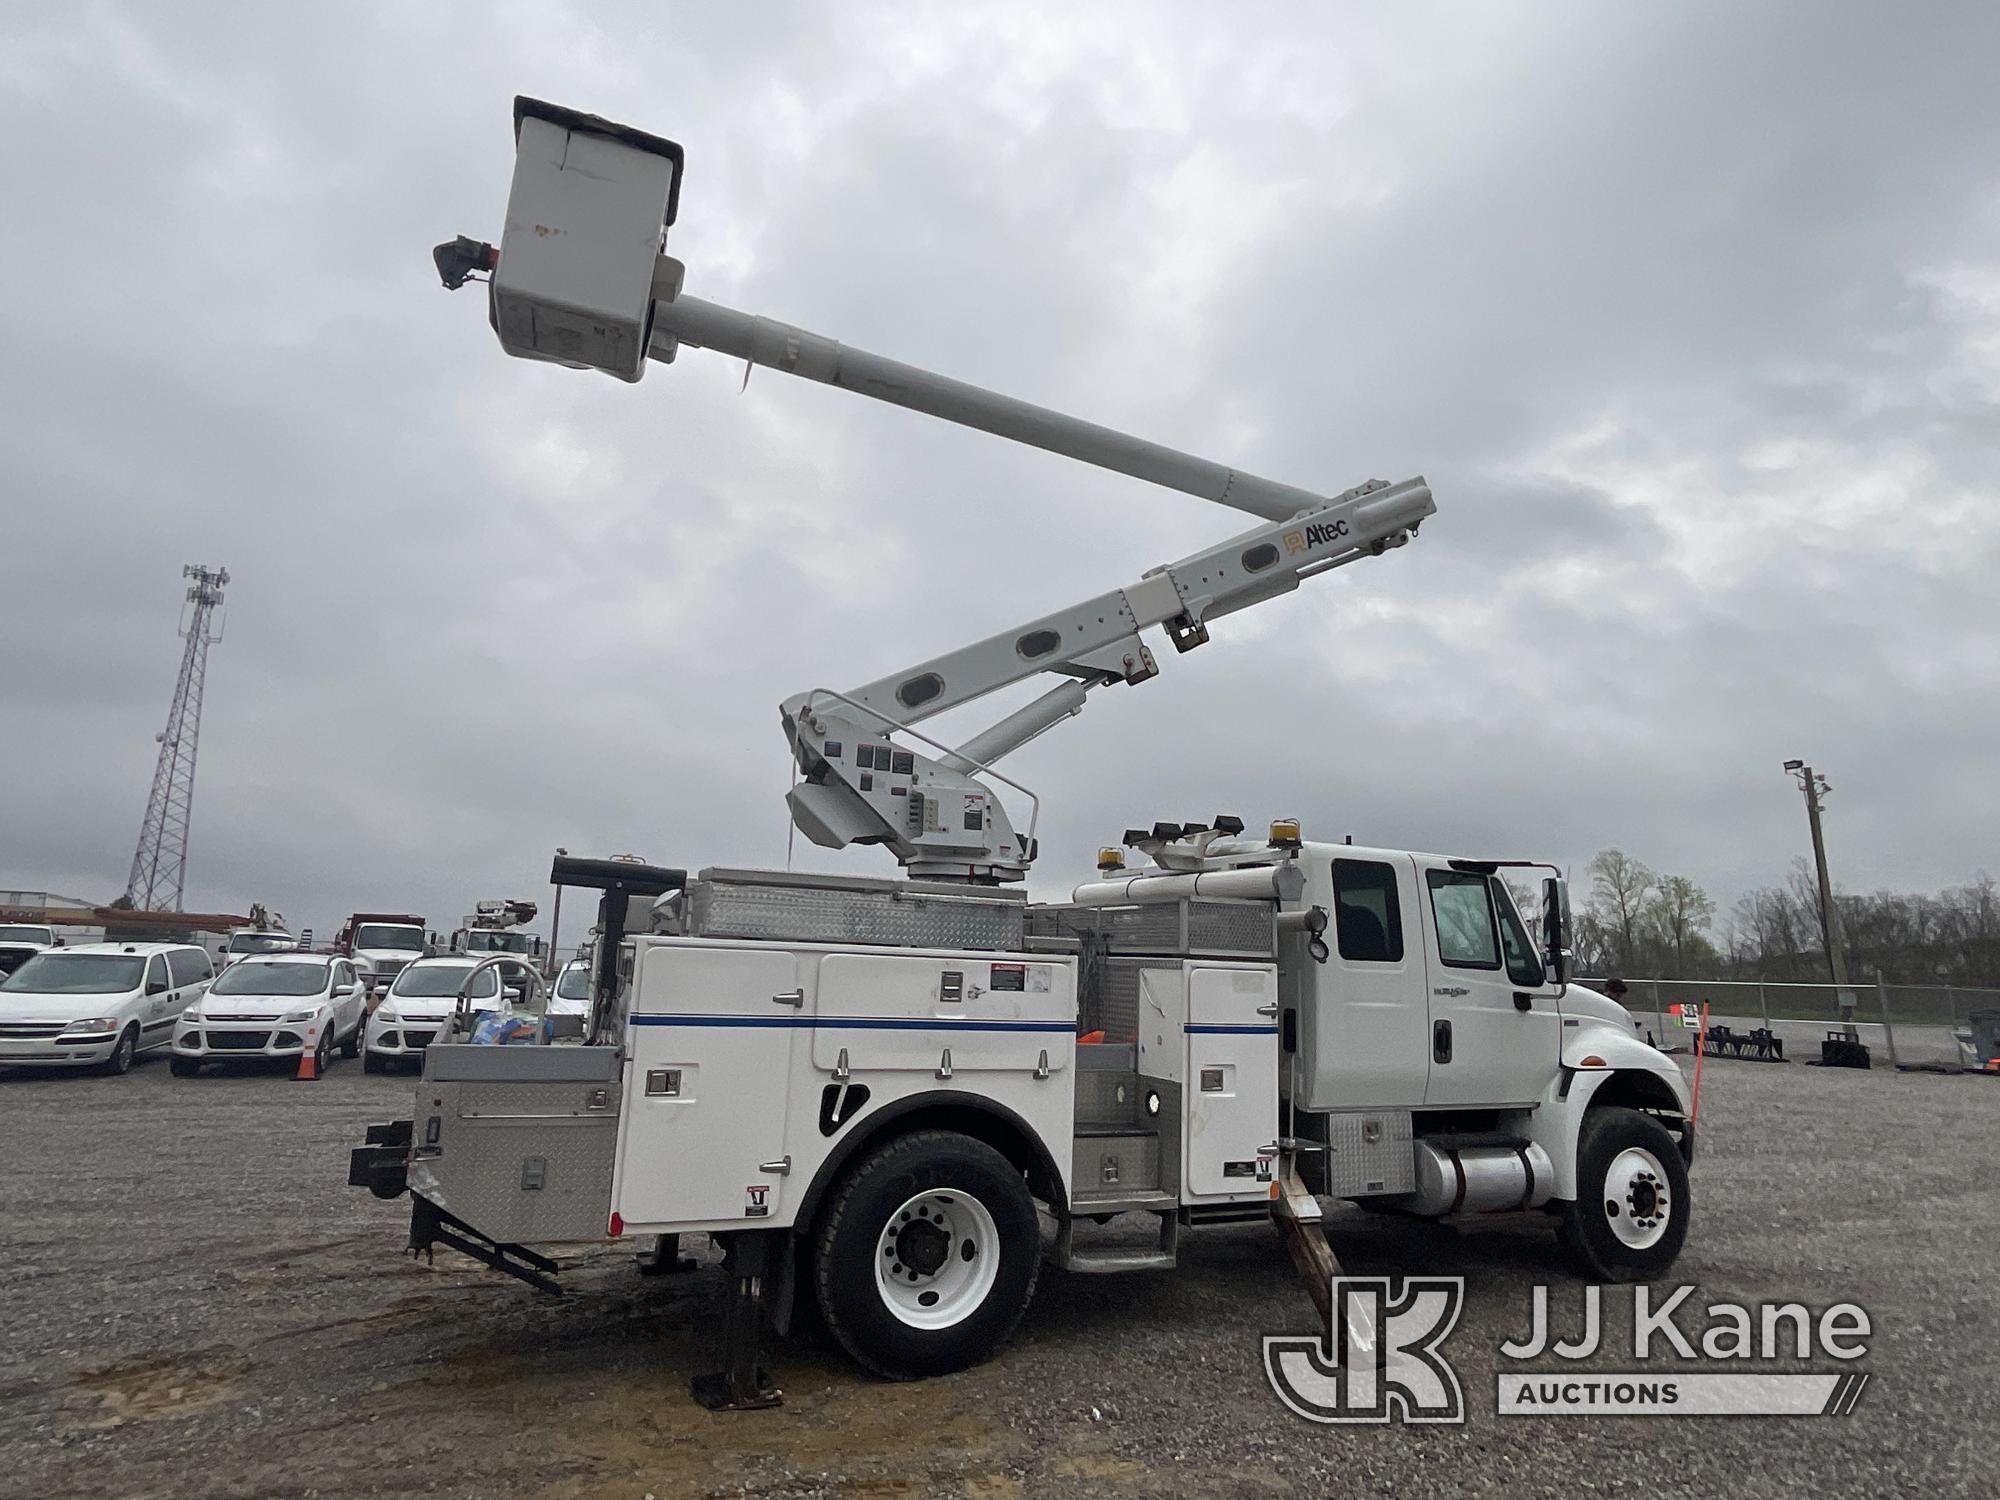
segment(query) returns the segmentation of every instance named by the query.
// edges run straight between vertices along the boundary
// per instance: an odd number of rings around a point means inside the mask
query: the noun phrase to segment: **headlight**
[[[377,1007],[374,1013],[375,1017],[385,1022],[394,1022],[399,1019],[397,1011],[393,1003],[386,1000]]]
[[[201,1019],[201,1006],[197,1003],[183,1011],[179,1018],[181,1022],[191,1024],[199,1023]]]
[[[296,1010],[284,1016],[281,1024],[287,1024],[307,1022],[316,1018],[319,1012],[317,1007]]]
[[[110,1034],[118,1029],[118,1021],[114,1018],[95,1018],[70,1022],[64,1029],[63,1035],[82,1034]]]

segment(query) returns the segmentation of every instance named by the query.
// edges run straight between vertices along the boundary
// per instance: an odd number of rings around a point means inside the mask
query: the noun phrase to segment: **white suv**
[[[181,1013],[174,1035],[170,1069],[177,1076],[195,1076],[203,1063],[279,1059],[296,1062],[308,1051],[316,1057],[315,1076],[323,1076],[337,1045],[348,1058],[358,1055],[363,1019],[363,992],[354,963],[349,958],[293,951],[280,951],[238,957],[218,975],[204,997]]]
[[[493,955],[456,955],[418,958],[397,972],[383,997],[366,1021],[362,1058],[365,1072],[384,1072],[391,1063],[404,1060],[421,1062],[422,1054],[457,1004],[458,993],[474,965]],[[501,1005],[501,986],[498,968],[489,968],[476,977],[469,1004],[472,1011],[491,1010]]]
[[[52,949],[36,954],[0,983],[0,1067],[97,1067],[112,1075],[127,1072],[138,1055],[168,1046],[181,1011],[200,999],[214,974],[207,953],[195,945],[160,943],[104,943]]]

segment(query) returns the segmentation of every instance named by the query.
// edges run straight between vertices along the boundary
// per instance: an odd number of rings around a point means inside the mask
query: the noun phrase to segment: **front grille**
[[[270,1031],[250,1032],[210,1031],[207,1035],[208,1045],[213,1050],[262,1050],[272,1037]]]
[[[54,1038],[64,1030],[66,1023],[23,1022],[19,1023],[0,1023],[0,1039],[22,1040]]]
[[[404,1033],[404,1046],[412,1048],[422,1048],[428,1046],[436,1034],[435,1030],[423,1031],[406,1031]]]

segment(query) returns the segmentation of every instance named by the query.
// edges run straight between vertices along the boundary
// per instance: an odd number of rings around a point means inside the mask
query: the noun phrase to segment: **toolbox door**
[[[1278,1033],[1275,968],[1267,966],[1229,966],[1192,963],[1187,966],[1188,1006],[1184,1129],[1185,1201],[1194,1202],[1266,1198],[1270,1194],[1278,1127]]]
[[[643,944],[628,1032],[628,1059],[614,1205],[630,1225],[751,1221],[779,1218],[787,1185],[783,1164],[793,1048],[806,1045],[812,980],[792,952],[774,946]]]

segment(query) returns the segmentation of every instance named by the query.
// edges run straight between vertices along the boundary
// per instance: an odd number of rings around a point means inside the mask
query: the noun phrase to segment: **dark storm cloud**
[[[1065,884],[1101,837],[1153,817],[1298,812],[1320,834],[1579,861],[1612,842],[1730,892],[1779,873],[1800,841],[1779,759],[1806,753],[1836,776],[1836,867],[1853,886],[1946,884],[1992,863],[2000,624],[1990,611],[2000,370],[2000,129],[1985,65],[2000,38],[1990,7],[1367,8],[1258,28],[1208,11],[849,8],[660,16],[651,8],[502,8],[472,29],[442,10],[91,6],[11,18],[0,54],[0,114],[19,141],[0,227],[6,498],[0,614],[11,662],[0,751],[0,883],[108,896],[121,886],[171,680],[181,561],[230,565],[229,634],[212,659],[189,904],[237,907],[260,898],[323,926],[354,905],[413,903],[443,922],[476,896],[532,892],[553,844],[697,864],[784,859],[777,700],[808,685],[847,686],[1115,583],[1239,528],[1239,516],[831,393],[691,351],[636,389],[500,357],[473,294],[438,291],[425,252],[452,232],[494,233],[507,189],[509,98],[535,92],[677,136],[691,159],[676,249],[692,290],[1323,489],[1424,471],[1441,507],[1414,547],[1218,625],[1214,642],[1021,753],[1017,774],[1045,794],[1043,888]]]

